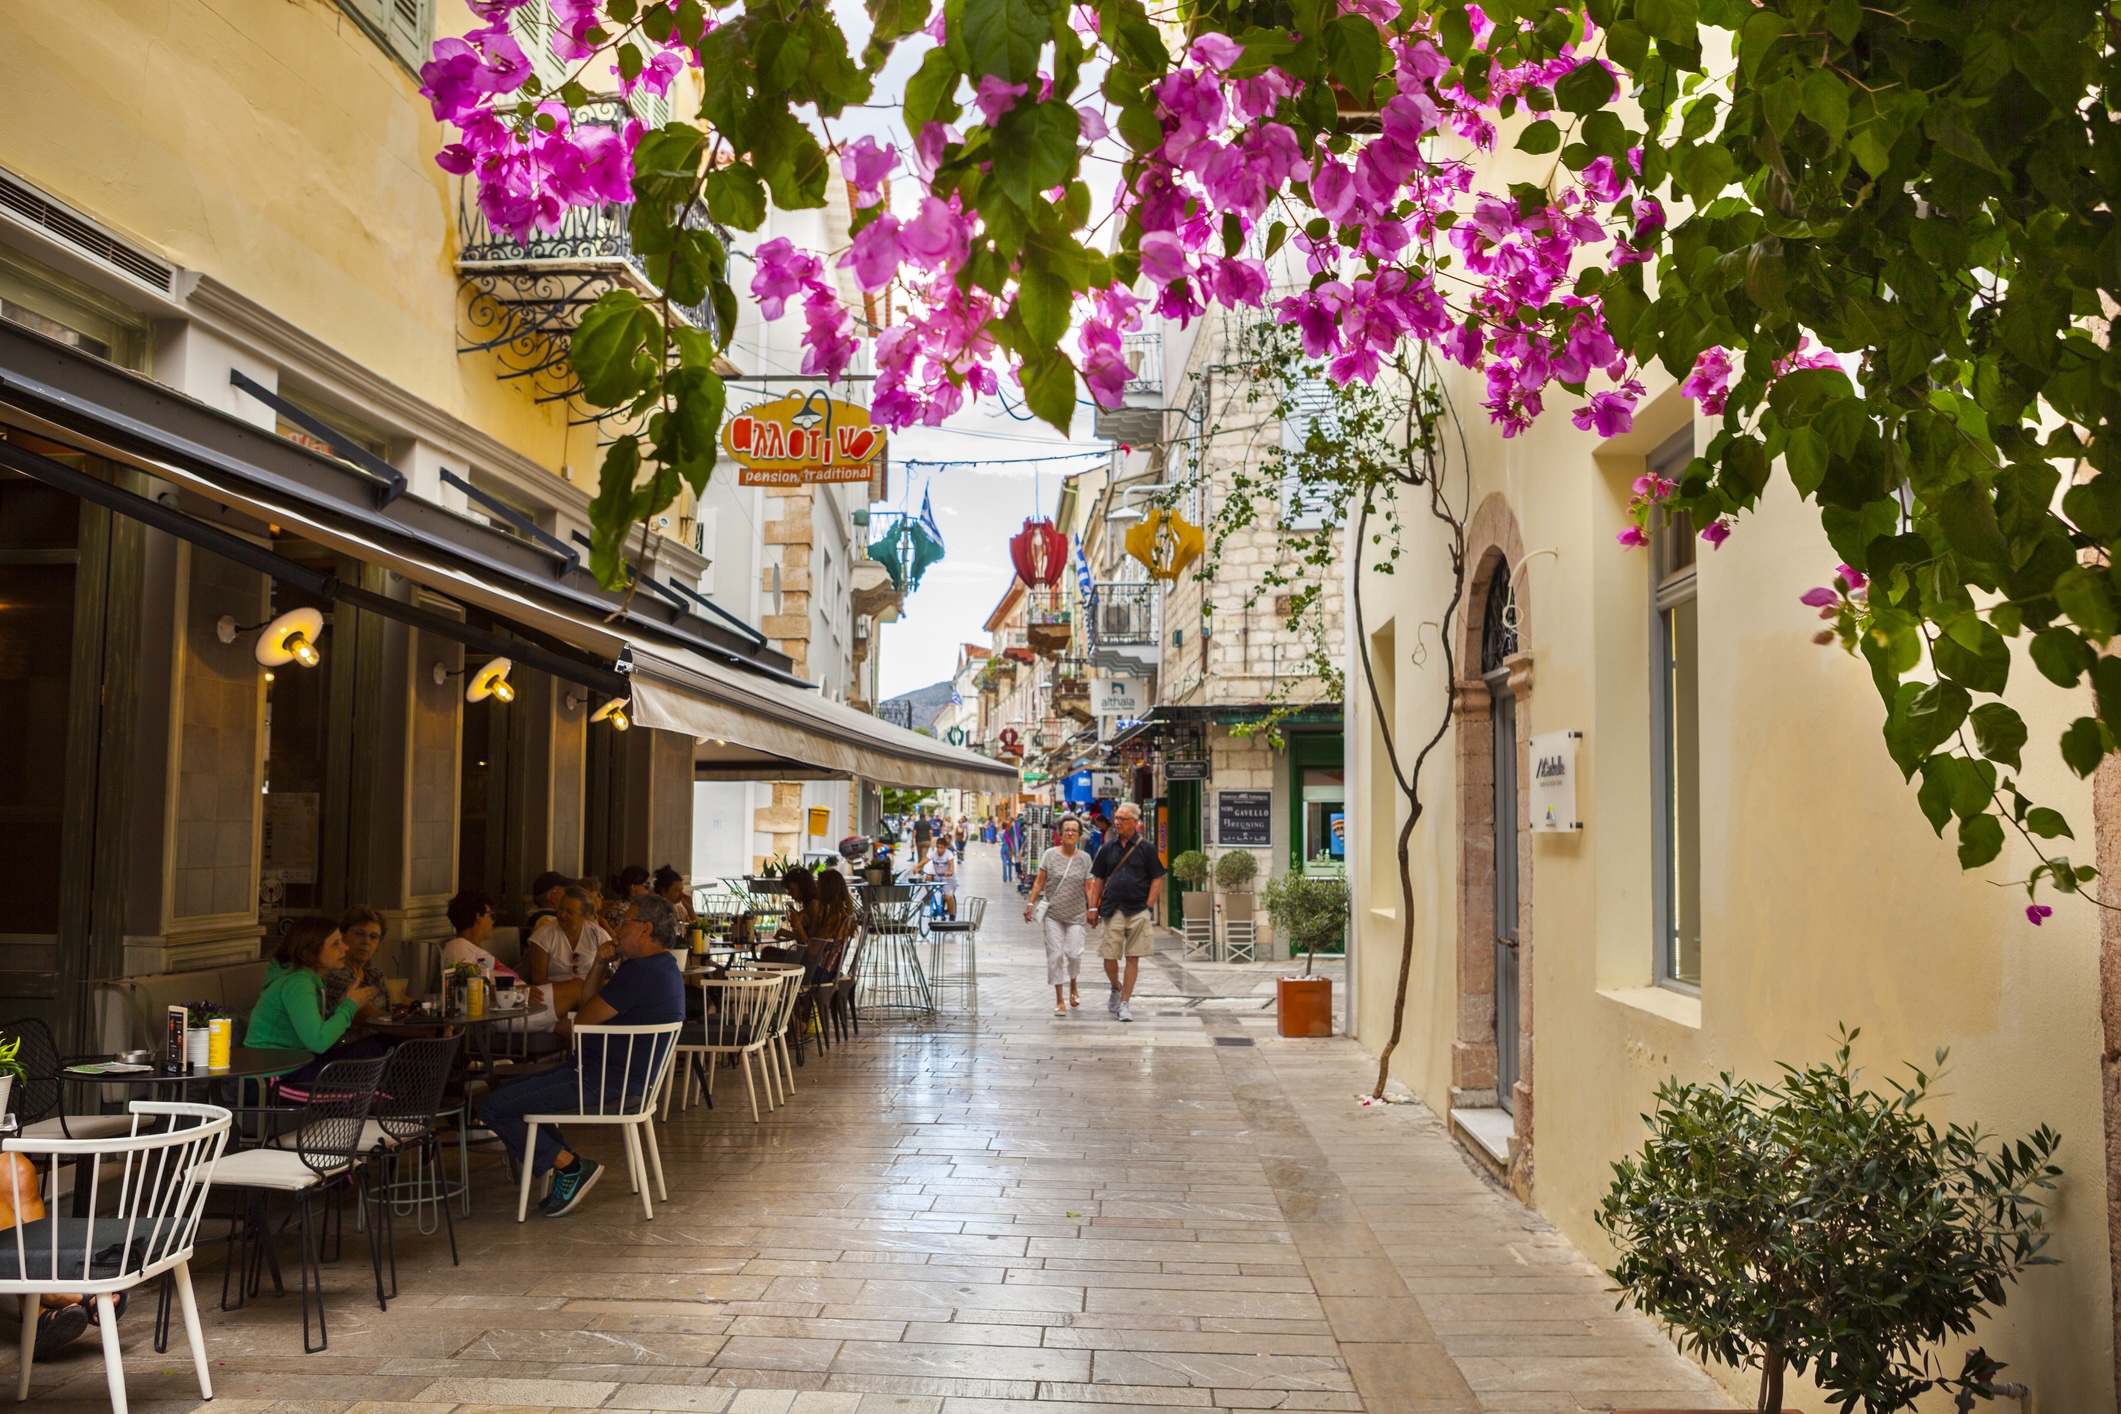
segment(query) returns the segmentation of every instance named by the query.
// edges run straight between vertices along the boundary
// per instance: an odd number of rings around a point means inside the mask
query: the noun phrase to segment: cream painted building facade
[[[2092,907],[2062,905],[2043,928],[2028,927],[2019,880],[2034,861],[2014,844],[1993,867],[1962,874],[1951,841],[1935,838],[1880,740],[1881,709],[1862,663],[1811,640],[1819,622],[1798,596],[1831,578],[1836,559],[1811,507],[1780,481],[1719,551],[1694,538],[1628,553],[1615,544],[1634,477],[1684,459],[1714,432],[1666,379],[1654,385],[1632,433],[1600,442],[1553,408],[1530,432],[1507,442],[1476,415],[1462,426],[1469,450],[1467,598],[1449,628],[1459,671],[1447,679],[1437,631],[1451,579],[1439,536],[1410,515],[1399,569],[1353,582],[1380,694],[1404,757],[1454,703],[1453,723],[1421,781],[1424,812],[1414,832],[1408,1014],[1392,1073],[1449,1122],[1463,1144],[1595,1260],[1611,1255],[1592,1218],[1617,1158],[1640,1147],[1655,1088],[1664,1078],[1774,1077],[1776,1063],[1827,1059],[1838,1024],[1862,1028],[1855,1059],[1872,1077],[1952,1049],[1932,1115],[2014,1137],[2046,1123],[2065,1136],[2050,1266],[2032,1271],[1978,1338],[2047,1409],[2112,1409],[2114,1392],[2100,1080],[2099,922]],[[1394,853],[1407,805],[1394,786],[1351,638],[1348,750],[1355,925],[1347,1028],[1375,1053],[1389,1037],[1406,915]],[[1576,829],[1533,832],[1529,784],[1538,758],[1565,739],[1575,746]],[[2036,743],[2053,741],[2078,708],[2019,656],[2011,687]],[[2029,792],[2065,808],[2089,857],[2092,791],[2037,748],[2027,754]],[[1463,374],[1449,389],[1459,408],[1478,408],[1481,389]],[[1792,1407],[1820,1408],[1818,1393],[1793,1384]],[[1719,1371],[1739,1398],[1752,1397],[1746,1376]],[[1963,1341],[1942,1352],[1956,1370]]]

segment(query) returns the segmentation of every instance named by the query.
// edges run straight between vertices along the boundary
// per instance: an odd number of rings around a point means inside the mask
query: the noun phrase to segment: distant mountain
[[[911,705],[911,726],[916,729],[933,727],[937,719],[950,704],[952,682],[948,679],[885,700],[885,705],[905,702]]]

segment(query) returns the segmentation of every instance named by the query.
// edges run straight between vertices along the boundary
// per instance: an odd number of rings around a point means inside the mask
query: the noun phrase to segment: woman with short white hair
[[[1080,848],[1083,824],[1071,814],[1058,824],[1058,843],[1043,852],[1025,910],[1025,921],[1031,921],[1043,897],[1045,904],[1042,927],[1047,958],[1048,980],[1056,992],[1055,1016],[1065,1016],[1070,1008],[1081,1006],[1077,984],[1085,942],[1088,882],[1091,877],[1091,856]],[[1063,986],[1068,994],[1063,1002]]]

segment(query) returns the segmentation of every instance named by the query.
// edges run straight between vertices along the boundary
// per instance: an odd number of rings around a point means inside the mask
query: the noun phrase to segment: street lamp
[[[446,684],[449,678],[462,675],[471,678],[465,693],[466,702],[477,703],[491,698],[504,704],[514,701],[515,691],[506,678],[513,664],[507,657],[496,657],[489,660],[475,672],[468,673],[450,670],[439,660],[433,665],[432,679],[438,687]]]
[[[260,665],[270,668],[296,662],[306,667],[316,667],[322,660],[316,643],[323,629],[323,616],[319,609],[304,607],[290,610],[264,624],[238,625],[233,615],[223,615],[216,624],[216,636],[222,644],[232,644],[240,634],[263,628],[253,656]]]

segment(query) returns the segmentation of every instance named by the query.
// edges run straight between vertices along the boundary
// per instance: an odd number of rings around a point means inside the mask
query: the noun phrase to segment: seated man
[[[554,1218],[574,1209],[600,1176],[602,1165],[571,1150],[555,1125],[540,1125],[535,1154],[524,1153],[528,1130],[525,1114],[571,1112],[583,1102],[580,1074],[603,1074],[606,1100],[634,1093],[647,1081],[653,1057],[652,1047],[634,1044],[630,1065],[606,1067],[599,1051],[578,1052],[567,1066],[511,1082],[489,1093],[479,1105],[482,1119],[519,1163],[531,1163],[533,1175],[552,1171],[553,1187],[539,1209]],[[574,1018],[574,1025],[652,1025],[683,1021],[686,1011],[685,985],[675,949],[682,943],[674,912],[667,901],[650,894],[631,899],[616,937],[617,962],[600,957],[583,983]]]

